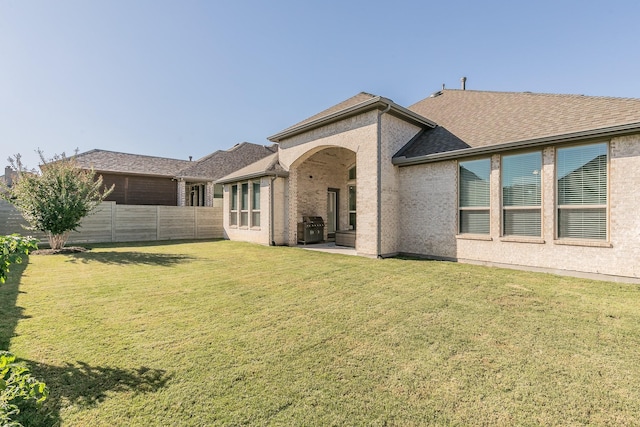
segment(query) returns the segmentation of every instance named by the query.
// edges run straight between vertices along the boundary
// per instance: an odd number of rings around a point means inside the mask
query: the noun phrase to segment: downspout
[[[270,184],[270,225],[269,238],[271,246],[275,246],[274,231],[274,226],[275,222],[274,217],[274,181],[279,177],[276,175],[271,177]]]
[[[378,112],[377,123],[377,257],[381,258],[381,235],[382,217],[381,219],[382,209],[381,205],[382,197],[382,166],[381,164],[382,150],[381,146],[382,142],[382,133],[381,128],[382,124],[381,119],[382,115],[391,110],[391,104],[388,104],[384,111]]]

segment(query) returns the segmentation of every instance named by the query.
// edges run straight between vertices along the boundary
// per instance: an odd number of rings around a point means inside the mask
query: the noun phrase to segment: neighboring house
[[[115,185],[114,190],[105,200],[127,205],[157,205],[174,206],[178,205],[178,186],[175,177],[179,171],[191,165],[191,161],[125,153],[95,149],[90,151],[76,155],[75,158],[80,166],[87,169],[92,168],[98,175],[102,175],[105,186]]]
[[[196,161],[166,158],[109,151],[96,149],[76,155],[75,158],[80,166],[87,169],[92,168],[97,174],[102,176],[106,188],[115,185],[114,190],[105,201],[114,201],[119,204],[138,205],[193,206],[213,206],[214,198],[222,198],[221,185],[217,194],[214,188],[214,181],[236,170],[244,167],[277,151],[276,145],[266,146],[243,142],[227,150],[219,150]]]
[[[274,153],[278,150],[276,145],[268,146],[242,142],[227,150],[219,150],[204,157],[190,164],[175,175],[178,182],[178,199],[180,205],[193,206],[212,206],[214,198],[222,199],[222,188],[220,184],[214,186],[215,181],[234,171],[242,168]]]
[[[5,169],[5,174],[2,176],[0,176],[0,181],[8,187],[12,186],[17,177],[17,172],[13,170],[10,166],[6,166]]]
[[[405,254],[431,258],[555,271],[591,273],[640,279],[640,202],[635,194],[640,186],[640,99],[460,90],[442,90],[407,108],[383,97],[361,93],[268,138],[280,147],[274,154],[217,180],[224,185],[224,227],[227,238],[267,244],[297,245],[298,224],[306,216],[322,216],[325,221],[325,239],[343,240],[342,235],[350,235],[358,255],[377,257]]]

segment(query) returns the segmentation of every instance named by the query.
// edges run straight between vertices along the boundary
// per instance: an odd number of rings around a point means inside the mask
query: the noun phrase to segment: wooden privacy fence
[[[223,237],[222,216],[222,206],[208,207],[147,206],[139,205],[119,205],[114,202],[103,202],[92,215],[84,218],[78,231],[72,232],[67,243],[88,243],[145,241],[181,239],[206,239]],[[21,214],[10,204],[4,201],[0,201],[0,235],[16,233],[33,236],[44,242],[48,241],[44,233],[25,230],[22,226],[27,224]]]

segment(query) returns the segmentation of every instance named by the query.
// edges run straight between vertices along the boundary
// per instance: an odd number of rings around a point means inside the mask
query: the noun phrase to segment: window
[[[356,166],[353,166],[353,167],[349,169],[348,174],[348,179],[351,180],[356,180]]]
[[[251,227],[260,227],[260,183],[255,181],[252,185],[252,195],[251,218]]]
[[[261,185],[259,180],[255,182],[247,182],[235,184],[231,186],[230,215],[230,225],[233,226],[252,227],[260,227],[260,189]]]
[[[248,227],[249,217],[249,183],[241,183],[241,202],[240,221],[240,225],[244,227]]]
[[[214,196],[212,197],[222,199],[223,197],[223,188],[222,184],[214,184]]]
[[[540,151],[530,153],[503,156],[501,173],[502,183],[503,231],[504,235],[541,237],[541,176],[542,156]]]
[[[557,208],[558,238],[607,240],[607,181],[608,147],[607,143],[598,143],[557,149],[556,163],[557,177]]]
[[[189,197],[188,202],[188,206],[205,206],[206,184],[191,184],[190,187]]]
[[[490,234],[490,185],[489,181],[490,175],[490,158],[476,160],[459,162],[459,232],[463,234],[469,233],[476,234]]]
[[[238,224],[238,185],[231,185],[231,197],[230,220],[230,226],[237,226]]]
[[[356,173],[356,167],[355,165],[348,170],[348,222],[349,230],[356,230],[356,180],[357,176]]]
[[[348,202],[349,214],[349,230],[356,230],[356,185],[348,185],[348,194],[349,198]]]

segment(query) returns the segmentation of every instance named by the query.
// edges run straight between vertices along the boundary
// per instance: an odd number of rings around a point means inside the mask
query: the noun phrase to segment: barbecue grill
[[[325,226],[323,218],[319,216],[303,216],[303,222],[298,223],[298,242],[303,244],[316,243],[323,241],[324,235],[324,228]]]

